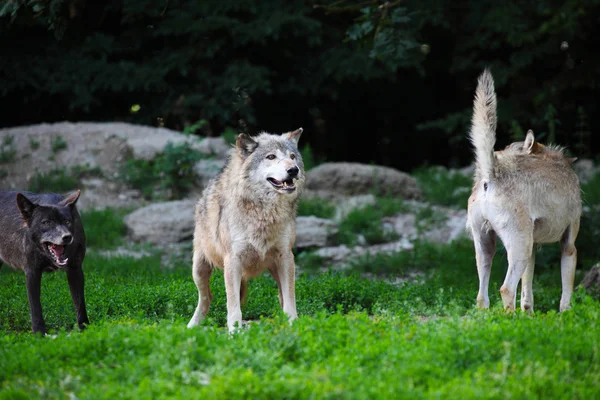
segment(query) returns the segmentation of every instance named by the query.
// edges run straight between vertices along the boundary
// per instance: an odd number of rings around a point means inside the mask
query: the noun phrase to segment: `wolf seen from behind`
[[[292,251],[295,241],[297,203],[305,182],[304,167],[298,147],[298,140],[304,130],[300,129],[280,135],[265,133],[252,137],[246,134],[240,134],[222,171],[209,183],[196,206],[193,259],[193,278],[197,286],[199,296],[197,308],[187,327],[197,326],[207,313],[212,299],[209,282],[213,267],[223,268],[227,300],[227,323],[229,332],[233,332],[242,325],[241,305],[247,293],[247,280],[268,270],[275,280],[278,286],[280,304],[290,320],[297,318],[295,294],[295,263]]]
[[[0,191],[0,228],[2,232],[0,239],[0,260],[8,265],[25,273],[32,328],[33,332],[45,334],[46,330],[41,304],[41,280],[43,272],[51,272],[65,269],[72,299],[76,310],[78,327],[82,329],[89,323],[84,298],[84,277],[82,267],[86,249],[85,235],[81,219],[76,207],[76,203],[80,194],[80,190],[65,197],[52,193],[37,194],[28,192]]]
[[[470,139],[474,147],[476,165],[473,190],[468,203],[468,219],[467,226],[473,236],[479,282],[477,305],[481,308],[489,308],[488,290],[492,261],[496,248],[496,239],[500,238],[507,252],[508,270],[500,291],[504,307],[510,310],[515,310],[517,284],[521,281],[521,310],[532,311],[534,306],[532,289],[536,244],[560,242],[561,258],[562,296],[560,302],[560,312],[570,308],[577,255],[575,240],[578,234],[582,207],[579,180],[571,166],[574,159],[565,157],[562,147],[544,146],[536,142],[530,130],[525,141],[512,144],[502,151],[493,152],[496,139],[496,98],[493,77],[486,69],[479,78],[475,96]]]

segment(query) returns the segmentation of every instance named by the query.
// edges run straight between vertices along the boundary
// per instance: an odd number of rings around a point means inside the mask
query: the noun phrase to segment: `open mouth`
[[[50,242],[45,242],[44,244],[47,248],[48,251],[52,257],[56,265],[60,267],[64,267],[67,263],[68,259],[65,255],[65,250],[66,246],[62,245],[58,245]]]
[[[295,191],[296,187],[294,183],[294,178],[290,178],[286,180],[282,181],[277,180],[273,178],[267,178],[267,181],[274,187],[279,190],[287,191],[290,192]]]

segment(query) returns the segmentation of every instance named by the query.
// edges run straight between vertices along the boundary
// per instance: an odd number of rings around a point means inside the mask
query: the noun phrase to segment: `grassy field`
[[[42,303],[50,336],[40,337],[31,334],[24,275],[5,267],[0,270],[0,399],[160,399],[164,398],[345,399],[400,398],[482,399],[600,399],[600,303],[582,290],[575,292],[572,311],[557,314],[560,293],[560,277],[557,246],[546,246],[538,251],[534,286],[536,314],[504,313],[498,291],[506,270],[506,256],[500,248],[494,262],[490,287],[491,309],[483,312],[474,308],[478,284],[472,243],[465,239],[442,247],[418,242],[413,252],[377,257],[363,257],[354,261],[355,271],[375,271],[382,276],[404,276],[415,269],[424,272],[423,280],[397,286],[381,281],[361,279],[357,273],[302,273],[297,282],[298,319],[291,327],[279,308],[274,280],[266,275],[251,281],[248,302],[243,309],[244,319],[251,320],[250,327],[230,337],[227,332],[223,274],[217,270],[210,279],[214,297],[209,316],[199,328],[189,329],[185,327],[195,308],[198,294],[191,277],[189,257],[173,259],[171,265],[161,265],[161,253],[140,259],[102,256],[99,250],[123,245],[122,212],[106,211],[83,214],[90,245],[84,266],[86,275],[86,297],[91,325],[83,333],[74,328],[75,316],[64,273],[45,274],[42,285]],[[584,275],[580,267],[575,282]],[[329,212],[325,204],[318,207]]]

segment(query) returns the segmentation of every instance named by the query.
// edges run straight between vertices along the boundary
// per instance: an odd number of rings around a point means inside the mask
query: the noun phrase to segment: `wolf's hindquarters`
[[[495,134],[497,122],[496,107],[497,108],[493,77],[487,68],[479,77],[473,107],[472,126],[470,132],[470,140],[474,147],[476,161],[477,177],[481,180],[488,180],[493,178]]]
[[[198,289],[198,304],[193,316],[187,326],[189,328],[196,326],[202,321],[207,314],[212,300],[212,295],[209,283],[212,272],[212,267],[206,260],[203,254],[199,251],[195,249],[193,256],[193,270],[192,272],[194,281]]]

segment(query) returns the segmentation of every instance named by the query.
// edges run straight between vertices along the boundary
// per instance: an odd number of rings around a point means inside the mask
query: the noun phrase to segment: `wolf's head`
[[[494,152],[498,155],[534,155],[558,159],[562,159],[566,162],[571,164],[578,159],[575,157],[567,157],[565,156],[561,147],[552,145],[546,146],[536,141],[533,131],[529,129],[526,135],[525,141],[521,142],[514,142],[506,146],[504,150]]]
[[[303,188],[305,179],[303,161],[298,148],[298,141],[304,129],[301,128],[281,135],[262,133],[254,137],[241,133],[236,140],[236,151],[243,160],[246,177],[254,184],[264,185],[268,190],[287,195],[296,194]]]
[[[69,261],[66,255],[66,248],[73,243],[73,232],[74,208],[80,194],[80,190],[68,196],[57,204],[37,204],[28,199],[25,195],[19,192],[16,196],[17,207],[29,231],[29,235],[42,254],[49,258],[53,266],[60,269],[65,267]]]

